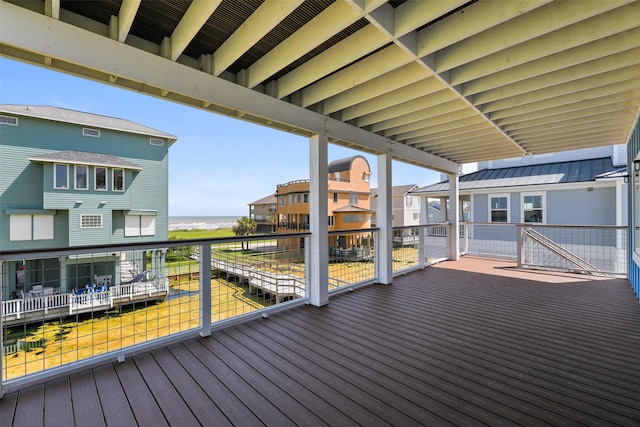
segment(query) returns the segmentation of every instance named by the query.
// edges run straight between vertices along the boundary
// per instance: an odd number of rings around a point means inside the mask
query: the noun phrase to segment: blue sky
[[[45,68],[0,58],[0,103],[53,106],[126,119],[175,135],[179,139],[169,150],[169,212],[170,216],[248,215],[248,204],[275,192],[277,184],[308,177],[308,140],[302,137],[260,126],[100,83],[49,70]],[[440,176],[437,172],[394,161],[392,165],[392,185],[417,184],[421,186],[437,182]],[[330,144],[328,155],[330,161],[361,153],[369,162],[373,172],[372,183],[374,187],[377,179],[376,157]]]

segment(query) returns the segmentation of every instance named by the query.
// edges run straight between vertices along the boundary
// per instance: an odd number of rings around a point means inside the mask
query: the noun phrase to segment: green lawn
[[[230,228],[222,228],[224,229],[208,230],[175,230],[169,231],[169,239],[195,239],[206,238],[229,237],[234,237],[235,235]]]

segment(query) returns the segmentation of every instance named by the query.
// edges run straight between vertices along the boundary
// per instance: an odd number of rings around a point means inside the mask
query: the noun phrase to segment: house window
[[[345,223],[360,223],[364,222],[364,218],[363,214],[344,214],[341,220]]]
[[[412,196],[406,196],[405,199],[406,207],[410,207],[412,206],[413,198]]]
[[[335,192],[333,194],[333,202],[336,203],[338,202],[338,194],[339,193]]]
[[[80,228],[85,229],[102,229],[102,215],[98,214],[84,214],[80,216]]]
[[[74,188],[77,190],[88,190],[88,166],[76,165],[75,168],[75,173]]]
[[[113,172],[113,182],[112,187],[113,191],[120,191],[120,192],[124,191],[124,170],[122,169],[113,169],[112,174]]]
[[[295,202],[295,195],[291,194],[289,194],[288,197],[288,203],[290,204],[294,204]]]
[[[419,214],[420,216],[419,212],[414,212],[413,215],[413,219],[415,220],[419,220]]]
[[[334,220],[334,216],[328,216],[328,225],[329,227],[333,227],[335,225]]]
[[[107,191],[107,169],[103,167],[95,167],[94,171],[94,175],[95,191]]]
[[[364,182],[370,182],[370,175],[368,173],[364,173],[363,180],[364,178]]]
[[[9,116],[0,115],[0,124],[10,125],[17,126],[18,124],[18,118]]]
[[[349,193],[349,203],[352,204],[358,204],[358,194]]]
[[[544,193],[533,193],[529,194],[523,193],[522,199],[523,213],[523,219],[522,217],[524,223],[544,223]]]
[[[278,196],[278,206],[285,206],[285,196]]]
[[[505,223],[509,222],[509,196],[505,194],[500,194],[496,195],[489,195],[490,209],[490,222],[498,222]]]
[[[301,203],[302,201],[302,196],[301,194],[297,194],[296,197],[296,203]]]
[[[59,189],[68,189],[68,165],[64,164],[54,164],[54,188]]]
[[[83,128],[83,135],[85,136],[96,137],[100,137],[100,130],[97,129]]]
[[[50,240],[54,238],[54,215],[10,215],[10,237],[10,241],[43,240]]]
[[[152,215],[125,215],[125,237],[150,236],[155,235],[156,229],[155,221],[156,217]]]
[[[309,194],[308,193],[304,193],[303,196],[303,201],[304,203],[308,203]]]

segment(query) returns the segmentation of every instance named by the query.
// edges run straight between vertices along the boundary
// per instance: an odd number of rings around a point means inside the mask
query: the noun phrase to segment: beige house
[[[257,233],[274,233],[276,230],[276,203],[277,199],[275,194],[271,194],[271,195],[264,197],[249,204],[249,218],[254,220],[257,226]]]

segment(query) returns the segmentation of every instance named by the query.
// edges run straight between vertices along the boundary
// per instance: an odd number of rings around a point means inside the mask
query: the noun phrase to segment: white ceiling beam
[[[595,115],[586,116],[576,119],[557,122],[546,127],[535,128],[529,128],[512,132],[511,136],[519,140],[524,141],[529,138],[537,138],[555,135],[571,134],[578,135],[581,129],[592,129],[596,127],[606,126],[611,127],[623,127],[628,125],[628,118],[620,116],[619,111],[612,111],[612,112]]]
[[[454,122],[460,120],[477,117],[481,117],[474,111],[466,108],[456,109],[449,106],[445,106],[445,114],[433,114],[423,117],[422,120],[413,123],[409,125],[405,125],[392,128],[383,132],[383,136],[392,136],[403,135],[410,132],[419,131],[426,127],[429,127],[434,125]],[[454,104],[458,106],[461,104],[449,103],[447,104]]]
[[[366,78],[361,76],[354,78],[353,74],[356,69],[362,72],[368,67],[389,72],[411,61],[416,61],[415,29],[453,9],[462,2],[458,0],[452,2],[432,1],[408,2],[393,10],[386,2],[383,7],[371,11],[366,17],[373,24],[366,27],[317,56],[278,81],[278,97],[281,98],[303,88],[303,106],[311,105],[335,95],[356,85],[348,82],[360,84],[375,77],[375,73],[369,72]],[[367,58],[331,76],[331,80],[322,78],[391,42],[395,42],[396,48],[390,51],[404,51],[405,55],[402,60],[379,65],[376,61],[385,61],[380,55],[377,60]],[[366,67],[360,63],[368,60]],[[340,58],[339,63],[335,58]]]
[[[525,132],[529,130],[536,130],[540,129],[553,128],[557,125],[562,126],[564,122],[585,117],[591,117],[603,115],[607,115],[611,112],[627,111],[632,115],[637,106],[632,100],[622,100],[624,101],[614,102],[607,104],[602,104],[598,103],[593,107],[570,111],[564,111],[560,114],[545,115],[544,117],[536,118],[516,123],[507,123],[501,127],[507,132],[512,133]]]
[[[308,106],[335,94],[335,89],[322,87],[326,85],[335,86],[335,78],[328,81],[331,83],[324,83],[327,79],[323,77],[361,58],[370,52],[379,48],[388,43],[388,38],[373,26],[369,25],[326,50],[279,79],[277,83],[277,97],[282,98],[302,88],[308,86],[303,94],[303,102]],[[403,65],[410,61],[406,53],[395,47],[395,50],[389,50],[387,54],[394,53],[396,57],[403,57]],[[348,68],[348,70],[364,61],[369,60],[366,58]],[[309,86],[311,83],[323,79],[321,83]],[[391,66],[387,63],[386,68]]]
[[[392,92],[398,91],[402,91],[410,86],[419,86],[432,74],[428,73],[425,69],[415,62],[411,62],[388,73],[383,76],[375,78],[327,99],[323,103],[323,110],[324,114],[329,114],[341,110],[341,120],[348,120],[378,109],[375,105],[378,98]],[[445,86],[438,83],[441,89]],[[370,101],[372,104],[368,107]]]
[[[117,36],[117,40],[124,43],[129,33],[135,17],[140,6],[141,0],[123,0],[119,11],[117,23],[118,23]]]
[[[608,37],[640,26],[640,8],[637,3],[621,7],[551,33],[542,35],[537,38],[486,56],[470,62],[463,66],[450,70],[450,80],[452,85],[457,85],[519,65],[527,64],[537,59],[580,46],[586,46],[587,43]],[[572,2],[579,5],[583,2]],[[608,2],[599,2],[606,5]]]
[[[416,111],[421,111],[425,109],[439,105],[443,103],[457,99],[456,95],[447,89],[436,90],[434,86],[434,92],[425,95],[411,100],[407,100],[397,105],[393,105],[388,108],[381,110],[360,117],[355,121],[359,127],[371,125],[381,122],[387,121],[410,114]]]
[[[543,91],[547,88],[557,87],[562,84],[566,84],[573,81],[587,81],[591,78],[597,78],[601,73],[609,77],[610,82],[616,79],[624,80],[629,78],[629,69],[633,70],[640,75],[640,47],[632,50],[623,52],[549,73],[530,78],[521,82],[509,84],[496,89],[477,94],[473,98],[474,104],[479,105],[536,91]]]
[[[406,139],[400,139],[396,137],[396,141],[401,141],[404,143],[413,147],[420,148],[423,143],[430,141],[436,141],[442,138],[450,137],[451,138],[463,138],[468,134],[477,135],[476,132],[485,131],[491,129],[492,131],[491,135],[495,136],[495,129],[491,128],[484,122],[480,122],[475,124],[472,124],[457,128],[444,130],[440,132],[433,132],[427,135]]]
[[[395,142],[391,140],[283,101],[156,55],[59,21],[53,21],[47,17],[6,2],[0,2],[0,51],[4,56],[8,50],[16,55],[21,54],[26,58],[37,56],[47,56],[55,59],[53,64],[73,65],[74,74],[105,82],[109,81],[110,76],[118,76],[115,85],[155,96],[160,96],[158,88],[172,95],[182,103],[202,108],[203,102],[209,102],[209,109],[215,105],[235,116],[239,111],[259,124],[270,123],[277,128],[276,124],[285,124],[292,129],[304,130],[304,134],[323,134],[343,145],[356,146],[377,154],[388,153],[397,160],[448,173],[457,173],[459,165],[454,162]],[[256,120],[263,117],[262,122]]]
[[[376,123],[371,126],[371,130],[374,132],[378,132],[404,126],[411,123],[419,122],[429,117],[438,116],[465,108],[467,105],[464,101],[458,98],[455,98],[437,106],[437,108],[428,107],[424,109],[417,110],[402,117],[396,117]]]
[[[194,0],[191,4],[174,30],[170,38],[170,59],[175,62],[207,21],[211,15],[223,0]]]
[[[305,25],[275,47],[247,69],[248,73],[247,87],[252,88],[262,83],[271,76],[309,52],[341,30],[345,28],[362,17],[364,12],[343,1],[336,1]]]
[[[631,89],[640,89],[640,65],[632,65],[613,72],[600,74],[557,85],[547,87],[519,95],[509,97],[490,102],[481,106],[482,111],[486,113],[491,113],[495,111],[502,111],[516,106],[525,108],[527,104],[531,104],[543,102],[547,100],[554,104],[558,104],[558,93],[562,93],[562,99],[575,100],[579,100],[583,99],[581,92],[591,91],[600,87],[607,87],[613,84],[618,83],[628,84]]]
[[[60,0],[45,0],[45,14],[50,17],[55,19],[59,19],[60,17]]]
[[[423,142],[423,138],[427,138],[433,134],[449,132],[448,133],[456,134],[456,132],[463,132],[466,127],[474,128],[477,126],[489,126],[481,116],[475,115],[474,116],[466,117],[456,120],[439,123],[425,128],[395,135],[393,139],[412,145],[416,142]]]
[[[213,74],[218,76],[230,66],[239,58],[300,5],[304,0],[266,0],[213,54]]]
[[[609,1],[582,1],[552,2],[546,4],[527,13],[523,14],[481,33],[440,50],[436,54],[436,72],[443,72],[522,43],[548,33],[558,30],[627,3],[631,0],[611,0]]]
[[[636,48],[640,37],[640,27],[597,40],[537,59],[528,62],[517,66],[494,72],[488,75],[463,83],[463,95],[468,96],[532,78],[540,75],[591,61],[595,58],[602,58],[617,53]]]
[[[527,111],[522,114],[513,114],[497,119],[496,123],[506,130],[508,126],[524,126],[532,121],[539,120],[552,120],[556,118],[561,117],[568,113],[577,112],[599,106],[604,106],[622,102],[630,102],[637,107],[637,101],[640,96],[640,90],[626,90],[622,89],[610,94],[605,94],[599,93],[584,99],[579,102],[562,103],[557,105],[549,105],[545,108],[537,109],[533,111]]]
[[[513,1],[495,0],[488,1],[484,0],[479,2],[472,4],[446,19],[436,22],[425,28],[418,33],[417,42],[418,56],[422,57],[440,50],[489,29],[541,6],[552,0]],[[404,4],[419,4],[424,2],[408,2]]]

